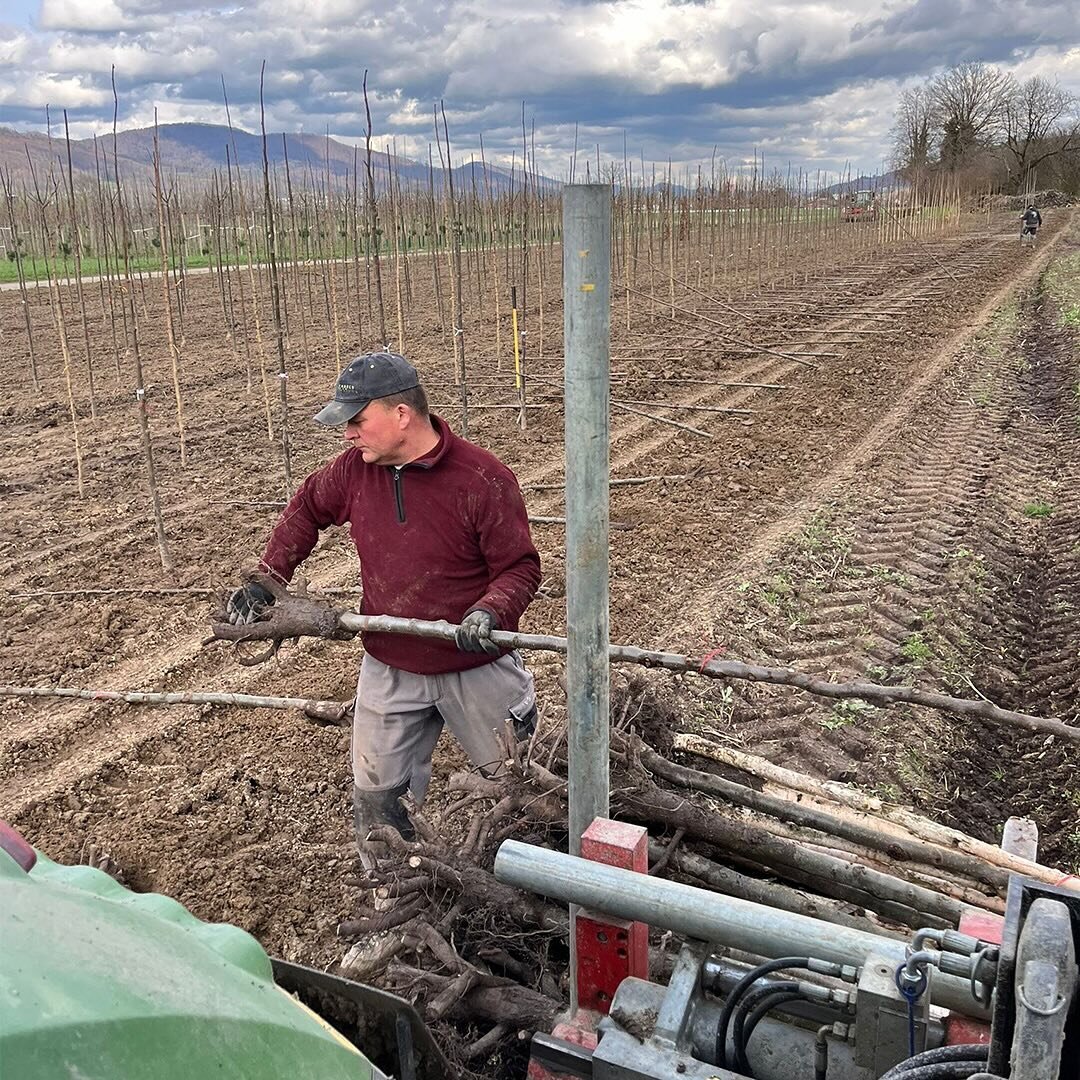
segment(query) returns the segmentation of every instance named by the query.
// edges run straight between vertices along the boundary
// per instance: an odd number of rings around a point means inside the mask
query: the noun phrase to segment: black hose
[[[732,1059],[732,1069],[738,1069],[742,1057],[743,1031],[748,1014],[763,1000],[780,993],[798,992],[798,985],[793,982],[779,982],[750,988],[744,993],[735,1010],[731,1028],[733,1054]]]
[[[743,994],[750,985],[757,980],[776,971],[793,968],[804,969],[809,966],[810,958],[806,956],[800,957],[783,957],[764,963],[746,973],[732,989],[726,999],[717,1026],[715,1052],[716,1064],[722,1068],[726,1067],[726,1054],[728,1030],[732,1015]]]
[[[931,1049],[900,1062],[883,1075],[879,1080],[967,1080],[973,1074],[981,1071],[989,1056],[989,1046],[985,1044],[961,1044]]]
[[[746,998],[736,1017],[735,1046],[735,1070],[744,1074],[748,1077],[754,1077],[747,1058],[747,1045],[756,1027],[768,1012],[786,1003],[797,1000],[807,1000],[794,983],[781,985],[796,988],[791,990],[774,987],[771,993],[762,995],[755,1007],[749,1006],[750,994]],[[746,1021],[740,1026],[740,1020]]]
[[[889,1071],[881,1080],[969,1080],[973,1075],[982,1071],[986,1063],[985,1059],[981,1061],[971,1059],[967,1060],[949,1061],[917,1067],[904,1072]]]

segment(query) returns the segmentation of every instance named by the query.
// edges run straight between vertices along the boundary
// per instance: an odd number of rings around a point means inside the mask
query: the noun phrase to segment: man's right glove
[[[468,613],[463,619],[455,634],[455,641],[458,648],[463,651],[478,653],[482,652],[492,656],[499,656],[502,648],[489,638],[491,631],[498,628],[497,621],[490,611],[478,609]]]
[[[264,587],[256,582],[250,581],[231,594],[227,603],[227,612],[230,624],[249,624],[257,621],[263,611],[274,603],[274,595]]]

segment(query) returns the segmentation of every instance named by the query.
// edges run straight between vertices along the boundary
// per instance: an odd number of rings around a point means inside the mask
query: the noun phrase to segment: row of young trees
[[[1080,194],[1080,99],[1051,80],[1037,75],[1021,81],[991,65],[972,62],[958,65],[901,94],[892,127],[894,164],[908,179],[915,180],[939,171],[955,176],[961,186],[970,190],[997,189],[1020,195],[1039,188],[1056,188],[1071,194]]]
[[[464,187],[455,181],[449,128],[440,109],[425,184],[404,182],[394,153],[373,146],[370,130],[342,184],[316,169],[271,166],[269,136],[262,130],[261,168],[241,169],[233,138],[226,146],[225,167],[191,184],[167,174],[155,124],[150,181],[124,174],[117,146],[118,101],[114,95],[113,132],[95,141],[95,173],[79,177],[74,169],[66,116],[52,162],[40,170],[28,159],[28,181],[0,166],[0,232],[16,276],[23,325],[9,339],[13,379],[23,355],[34,398],[65,402],[72,433],[79,494],[84,496],[83,439],[94,439],[99,414],[126,384],[132,389],[162,567],[171,563],[158,485],[147,392],[157,378],[172,396],[180,467],[189,466],[187,434],[191,384],[202,362],[198,340],[224,342],[250,401],[261,399],[268,441],[280,447],[282,494],[292,495],[289,375],[337,372],[349,348],[410,350],[422,337],[453,359],[452,376],[440,389],[458,399],[460,431],[468,435],[470,408],[515,410],[523,430],[536,402],[532,387],[545,388],[551,379],[531,380],[544,362],[558,361],[561,287],[560,191],[540,182],[528,143],[500,189],[483,161]],[[921,245],[958,228],[959,203],[955,187],[943,175],[921,186],[878,192],[879,212],[859,222],[846,220],[838,189],[851,187],[850,175],[834,186],[822,174],[766,172],[763,162],[731,175],[715,160],[683,174],[598,158],[570,172],[610,183],[613,203],[612,266],[614,323],[623,332],[666,337],[672,324],[707,334],[742,356],[759,350],[748,337],[741,302],[831,272],[839,265],[880,257],[896,243]],[[206,274],[197,309],[188,309],[195,268]],[[374,179],[379,154],[387,164],[382,184]]]

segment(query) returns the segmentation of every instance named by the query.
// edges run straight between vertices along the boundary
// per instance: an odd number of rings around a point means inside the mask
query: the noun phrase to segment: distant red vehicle
[[[870,189],[863,189],[855,192],[841,210],[841,221],[850,222],[875,219],[877,214],[877,200],[876,193]]]

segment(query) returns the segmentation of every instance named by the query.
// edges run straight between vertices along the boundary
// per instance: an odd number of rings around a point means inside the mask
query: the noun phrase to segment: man
[[[1021,219],[1022,223],[1022,227],[1020,237],[1022,242],[1025,236],[1031,236],[1031,243],[1035,242],[1037,230],[1042,224],[1041,215],[1038,209],[1031,203],[1024,212]]]
[[[482,774],[497,775],[508,756],[507,738],[528,738],[537,723],[533,680],[516,653],[501,649],[490,638],[492,629],[514,630],[540,583],[540,564],[517,479],[494,455],[456,436],[442,419],[430,412],[415,368],[399,354],[385,352],[359,356],[340,374],[333,398],[314,418],[320,424],[343,427],[349,448],[306,479],[275,524],[259,566],[285,583],[314,548],[320,529],[348,522],[360,561],[364,612],[460,623],[455,643],[386,633],[365,633],[352,732],[354,822],[362,854],[370,826],[387,822],[409,840],[415,832],[400,799],[408,791],[421,804],[431,779],[431,757],[444,722]],[[251,582],[232,594],[228,606],[232,622],[252,622],[273,599],[260,585]]]

